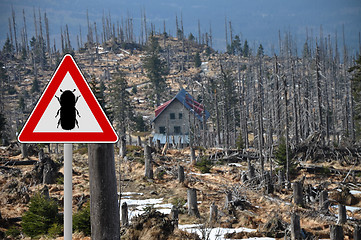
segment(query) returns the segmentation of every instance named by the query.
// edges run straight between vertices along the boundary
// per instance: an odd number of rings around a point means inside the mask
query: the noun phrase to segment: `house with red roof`
[[[198,102],[185,90],[181,89],[174,98],[157,107],[155,110],[155,117],[152,122],[153,124],[153,142],[159,141],[163,146],[166,142],[185,145],[189,145],[189,135],[192,127],[202,129],[210,114],[203,105]]]

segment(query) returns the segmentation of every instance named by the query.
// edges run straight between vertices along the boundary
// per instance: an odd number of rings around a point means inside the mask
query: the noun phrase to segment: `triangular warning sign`
[[[118,137],[82,74],[71,55],[65,55],[47,86],[20,133],[18,137],[19,142],[26,143],[37,143],[41,142],[48,143],[113,143],[118,141]]]

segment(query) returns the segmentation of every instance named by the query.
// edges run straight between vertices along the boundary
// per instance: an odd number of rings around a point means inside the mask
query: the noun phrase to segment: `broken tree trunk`
[[[142,143],[141,138],[139,135],[137,138],[137,146],[142,146]]]
[[[121,205],[121,209],[122,215],[121,216],[122,226],[128,226],[129,222],[128,217],[128,207],[126,202],[123,202],[122,207]]]
[[[232,201],[232,192],[228,191],[226,194],[225,203],[224,209],[225,207],[225,209],[229,209],[229,206]]]
[[[294,204],[298,205],[302,207],[304,207],[303,194],[303,190],[302,183],[297,181],[298,182],[294,182],[292,186],[293,186],[293,194]]]
[[[346,213],[346,209],[344,205],[340,204],[338,204],[338,220],[337,224],[342,224],[346,223],[347,218]]]
[[[191,147],[190,150],[190,156],[191,164],[193,165],[197,164],[196,163],[195,151],[193,147]]]
[[[197,205],[197,194],[196,189],[192,188],[188,188],[190,189],[187,189],[187,197],[188,211],[188,215],[192,216],[196,216],[198,219],[200,216]]]
[[[120,239],[120,220],[117,193],[114,154],[114,144],[102,144],[88,144],[88,150],[90,185],[90,208],[91,230],[91,239]]]
[[[179,183],[183,183],[185,178],[184,171],[184,167],[180,165],[178,167],[178,179]]]
[[[328,194],[327,190],[323,190],[320,194],[319,206],[320,210],[327,210],[329,205]]]
[[[209,221],[211,224],[215,222],[217,222],[218,214],[218,209],[217,204],[216,206],[214,202],[213,201],[210,207],[210,212]]]
[[[156,148],[159,152],[161,149],[161,144],[159,139],[157,139],[156,142]]]
[[[178,218],[179,220],[178,213],[178,208],[174,205],[173,204],[170,214],[170,219],[172,220],[175,227],[178,227]]]
[[[300,219],[299,215],[298,215],[294,213],[291,216],[291,240],[301,240],[302,238],[301,234]]]
[[[343,230],[342,226],[338,225],[331,225],[330,230],[330,240],[342,240],[344,239]]]
[[[151,148],[147,145],[145,145],[144,150],[145,166],[145,177],[149,179],[153,179],[153,172],[152,163]]]
[[[357,225],[354,227],[354,240],[361,240],[361,227]],[[0,218],[1,220],[1,215]]]
[[[248,177],[249,181],[252,181],[254,179],[255,175],[255,170],[253,166],[249,161],[248,164]]]

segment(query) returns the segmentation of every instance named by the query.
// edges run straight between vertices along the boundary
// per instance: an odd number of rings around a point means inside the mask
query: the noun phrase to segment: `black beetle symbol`
[[[78,111],[75,106],[80,96],[74,97],[76,96],[72,93],[76,90],[75,89],[72,91],[68,90],[64,91],[60,90],[62,93],[60,97],[56,96],[55,96],[58,100],[60,104],[60,108],[57,112],[56,117],[58,116],[60,111],[60,118],[57,125],[57,129],[61,124],[62,129],[67,130],[72,130],[75,126],[75,125],[79,128],[78,122],[76,118],[76,115],[80,116]]]

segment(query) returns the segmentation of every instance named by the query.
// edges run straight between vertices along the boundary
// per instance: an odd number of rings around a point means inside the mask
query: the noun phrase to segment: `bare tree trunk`
[[[128,215],[128,207],[126,202],[123,202],[122,206],[121,207],[122,214],[121,216],[121,220],[122,226],[128,226],[129,222]]]
[[[216,205],[215,204],[213,201],[210,207],[210,212],[209,221],[212,225],[215,222],[217,222],[218,216],[218,206]]]
[[[183,183],[185,178],[184,171],[184,167],[180,165],[178,167],[178,179],[179,183]]]
[[[193,147],[190,147],[190,160],[192,165],[195,165],[196,163],[195,151]]]
[[[327,190],[323,190],[320,194],[319,206],[320,210],[327,210],[329,205],[328,197],[328,193]]]
[[[342,224],[346,223],[347,219],[346,210],[345,206],[341,204],[338,204],[338,220],[337,224]]]
[[[90,183],[90,198],[91,228],[92,232],[91,235],[92,239],[120,239],[120,220],[118,204],[115,168],[114,155],[114,144],[88,144],[89,167]]]
[[[28,147],[26,143],[21,143],[20,146],[21,150],[22,158],[27,158],[28,157],[28,153],[27,149]]]
[[[147,145],[145,145],[144,150],[145,166],[145,177],[149,179],[153,179],[153,172],[152,163],[151,148]]]
[[[173,205],[171,209],[170,215],[170,219],[172,220],[175,227],[178,227],[179,213],[179,212],[177,207]]]
[[[187,191],[187,197],[188,211],[188,215],[193,216],[193,215],[199,218],[200,216],[197,205],[197,194],[196,189],[192,188],[188,188]]]
[[[330,230],[330,240],[344,240],[344,237],[343,230],[342,226],[338,225],[331,225]]]
[[[298,205],[303,207],[304,206],[303,195],[303,190],[302,183],[300,182],[294,182],[293,185],[293,196],[294,204]]]
[[[291,216],[291,240],[300,240],[302,239],[300,223],[300,216],[294,213]]]
[[[354,240],[361,240],[361,227],[357,225],[354,227]],[[1,216],[0,214],[0,218],[1,220]]]

